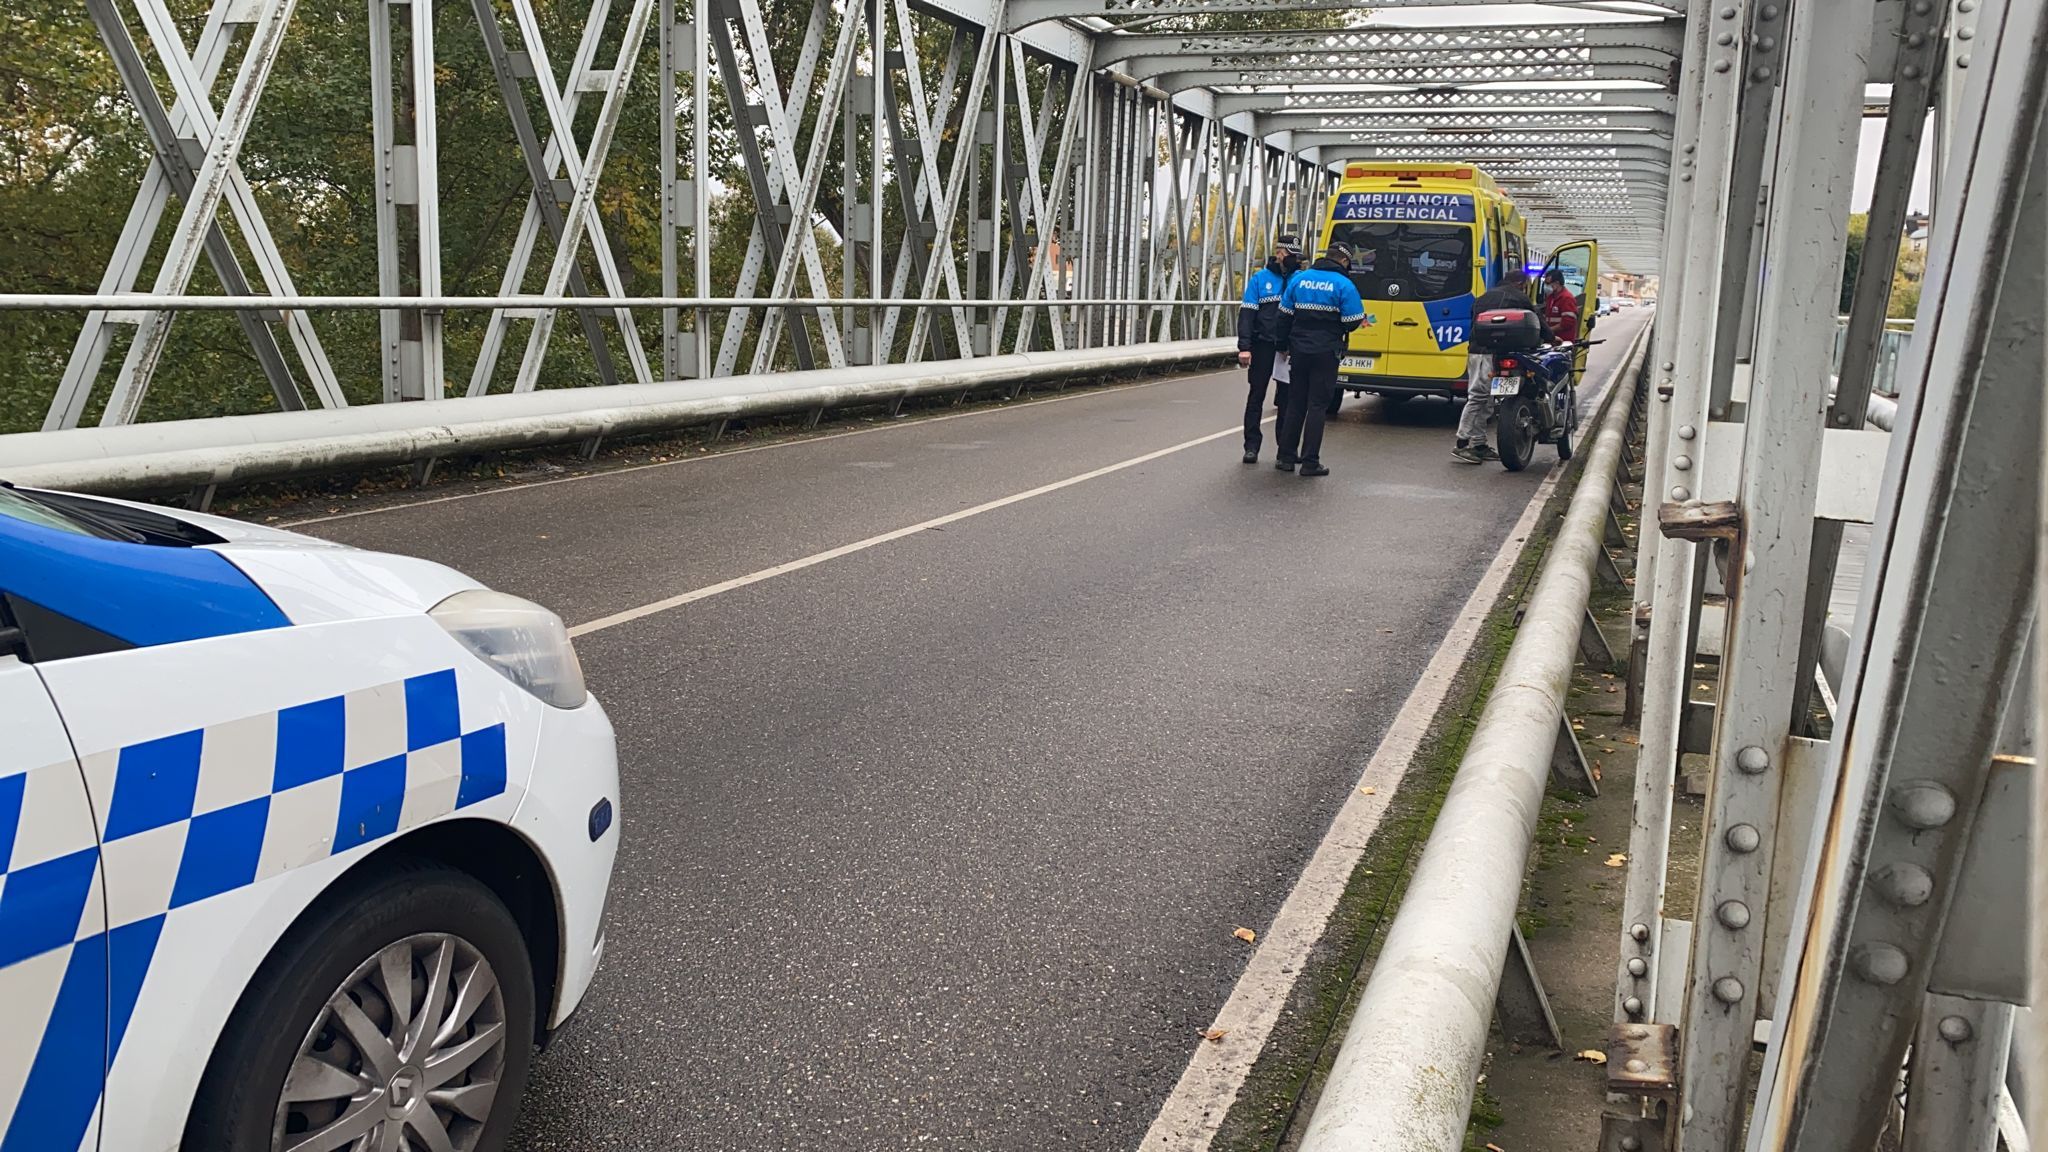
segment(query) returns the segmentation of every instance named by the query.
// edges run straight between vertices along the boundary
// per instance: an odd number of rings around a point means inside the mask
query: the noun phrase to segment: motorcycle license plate
[[[1494,396],[1514,395],[1519,391],[1519,378],[1493,377],[1490,384],[1490,394]]]
[[[1344,356],[1341,361],[1341,366],[1346,369],[1361,370],[1370,370],[1375,366],[1376,358],[1371,356]]]

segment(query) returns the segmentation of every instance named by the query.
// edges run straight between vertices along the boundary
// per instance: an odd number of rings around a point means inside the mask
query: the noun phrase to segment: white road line
[[[874,433],[1019,410],[1056,403],[1110,395],[1221,374],[1225,370],[1190,373],[1049,396],[963,412],[931,416],[915,416],[893,423],[848,429],[739,448],[732,448],[676,459],[588,472],[559,478],[493,486],[474,491],[418,499],[378,507],[284,521],[271,525],[283,529],[370,516],[445,503],[681,465],[705,462]]]
[[[1185,1070],[1141,1142],[1141,1152],[1206,1152],[1262,1053],[1313,947],[1322,937],[1356,867],[1522,553],[1564,469],[1555,465],[1541,482],[1445,636],[1265,934],[1210,1029],[1224,1034],[1217,1042],[1199,1041]]]
[[[1241,424],[1226,429],[987,502],[830,549],[580,624],[568,629],[571,637],[580,637],[767,580],[1061,490],[1230,436],[1243,434]],[[1274,421],[1269,414],[1262,423]]]

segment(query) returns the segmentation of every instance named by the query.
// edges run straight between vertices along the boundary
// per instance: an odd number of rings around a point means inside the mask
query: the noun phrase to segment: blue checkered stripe
[[[65,762],[0,779],[0,999],[42,1035],[25,1080],[11,1085],[0,1067],[0,1116],[12,1115],[0,1137],[0,1150],[78,1148],[97,1103],[101,1074],[117,1052],[167,916],[178,909],[366,845],[504,793],[507,783],[506,732],[502,722],[463,731],[454,669],[448,669],[208,727],[168,735],[85,758],[85,775],[94,810],[104,815],[95,847],[90,818],[51,810],[58,804],[78,805],[76,768]],[[94,874],[104,875],[105,903],[91,899]]]

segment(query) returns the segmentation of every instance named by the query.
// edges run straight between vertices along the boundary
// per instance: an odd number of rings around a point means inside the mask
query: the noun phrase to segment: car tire
[[[441,865],[409,862],[390,867],[325,897],[278,944],[244,992],[208,1063],[188,1119],[182,1147],[241,1151],[285,1148],[311,1131],[331,1125],[439,1125],[459,1152],[497,1152],[509,1137],[532,1061],[536,1011],[532,960],[519,926],[494,892],[473,877]],[[382,993],[401,963],[407,967],[408,1020],[439,994],[442,1022],[408,1046],[393,1000]],[[363,1026],[401,1034],[390,1050],[371,1053],[352,1039]],[[285,1089],[294,1070],[300,1072],[294,1093],[305,1098],[286,1108]],[[435,1083],[451,1063],[461,1065],[451,1080]],[[468,1011],[451,1031],[449,1021],[463,1007]],[[330,1009],[345,997],[356,1009]],[[371,1094],[350,1104],[367,1084]]]

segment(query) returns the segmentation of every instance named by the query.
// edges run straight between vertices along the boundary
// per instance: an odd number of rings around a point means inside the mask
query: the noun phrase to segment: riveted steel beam
[[[1606,48],[1636,49],[1674,59],[1680,48],[1679,26],[1670,20],[1589,25],[1549,24],[1528,26],[1378,27],[1272,32],[1232,32],[1176,35],[1116,34],[1102,36],[1097,55],[1105,64],[1152,56],[1203,57],[1253,56],[1307,59],[1324,62],[1352,61],[1417,54],[1441,54],[1458,57],[1477,52],[1543,54]]]
[[[1595,88],[1563,85],[1505,90],[1437,87],[1396,90],[1372,90],[1344,87],[1320,87],[1218,92],[1214,98],[1215,114],[1222,118],[1245,112],[1279,114],[1321,110],[1337,113],[1383,112],[1412,116],[1436,113],[1453,115],[1481,109],[1511,111],[1636,109],[1671,114],[1676,112],[1676,96],[1660,88]]]
[[[1322,11],[1356,11],[1356,0],[1012,0],[1008,26],[1014,30],[1053,20],[1072,20],[1088,17],[1115,19],[1223,14]],[[1377,10],[1450,6],[1473,7],[1485,4],[1528,2],[1563,8],[1584,8],[1590,11],[1611,11],[1600,3],[1587,0],[1379,0],[1371,6]],[[1644,0],[1648,6],[1674,12],[1683,10],[1672,0]]]

